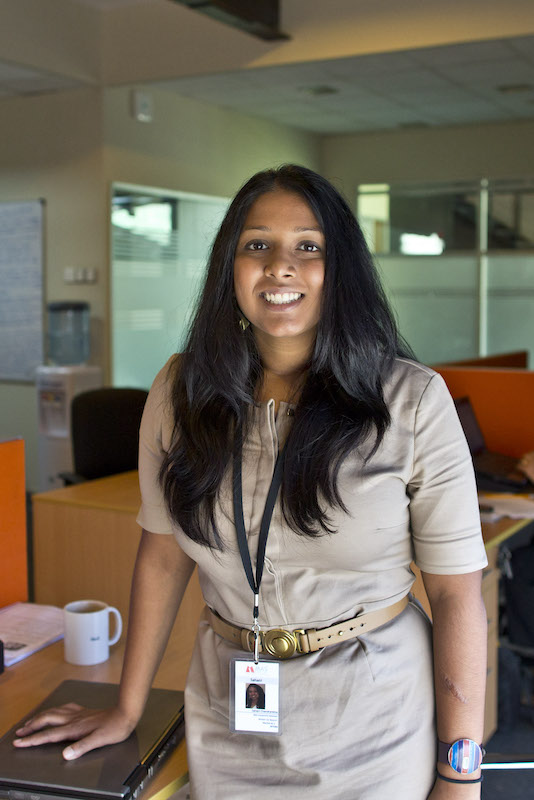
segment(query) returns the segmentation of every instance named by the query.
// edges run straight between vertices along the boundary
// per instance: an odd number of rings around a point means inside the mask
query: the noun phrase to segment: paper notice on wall
[[[41,201],[15,203],[0,203],[0,340],[2,344],[0,351],[0,380],[34,381],[36,367],[43,362],[43,205]]]

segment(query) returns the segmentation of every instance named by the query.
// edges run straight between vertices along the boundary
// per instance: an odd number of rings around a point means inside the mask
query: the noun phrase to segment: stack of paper
[[[496,494],[484,494],[482,498],[482,502],[485,507],[491,507],[494,519],[502,517],[508,517],[516,519],[534,518],[534,496],[495,493]]]
[[[0,609],[0,639],[4,644],[4,660],[5,666],[9,666],[25,658],[35,652],[62,638],[64,630],[62,609],[52,606],[18,602]]]

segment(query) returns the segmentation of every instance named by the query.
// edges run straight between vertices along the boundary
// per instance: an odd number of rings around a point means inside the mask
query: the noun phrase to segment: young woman
[[[470,456],[452,402],[440,376],[412,360],[399,337],[360,229],[346,203],[327,181],[304,167],[287,166],[255,175],[237,194],[215,240],[203,293],[184,354],[171,360],[156,378],[147,403],[140,436],[140,480],[144,502],[138,519],[144,529],[133,582],[130,626],[118,707],[110,712],[62,709],[32,722],[19,732],[18,746],[68,738],[77,740],[63,751],[67,759],[126,736],[136,725],[195,562],[208,609],[201,620],[186,689],[187,740],[192,800],[287,797],[350,800],[472,800],[480,797],[479,746],[483,727],[486,639],[485,614],[480,592],[481,572],[486,563]],[[229,665],[236,656],[250,659],[253,594],[257,593],[263,659],[291,655],[280,661],[281,736],[230,732]],[[421,569],[432,608],[434,627],[410,596],[413,558]],[[262,559],[259,534],[274,472],[282,477]],[[238,545],[240,506],[253,570],[264,563],[261,587],[248,584],[245,555]],[[460,757],[460,772],[447,764],[448,752]]]

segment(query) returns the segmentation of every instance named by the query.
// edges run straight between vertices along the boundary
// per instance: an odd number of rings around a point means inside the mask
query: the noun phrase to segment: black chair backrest
[[[88,480],[137,469],[138,459],[139,425],[148,393],[144,390],[131,388],[113,388],[109,387],[85,392],[74,396],[71,407],[71,425],[73,449],[74,469],[77,474]]]

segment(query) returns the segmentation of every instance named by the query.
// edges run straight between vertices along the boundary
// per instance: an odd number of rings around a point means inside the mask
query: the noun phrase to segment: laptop
[[[517,468],[518,459],[487,450],[484,438],[472,406],[468,397],[462,397],[454,400],[459,418],[463,428],[473,460],[478,488],[485,491],[526,492],[532,485],[528,480]]]
[[[177,745],[184,735],[183,705],[183,691],[152,689],[143,715],[134,732],[124,742],[99,748],[69,762],[64,760],[61,753],[66,743],[48,744],[25,749],[16,749],[12,744],[22,720],[0,739],[0,797],[15,800],[134,800],[172,749]],[[73,702],[89,707],[108,707],[114,705],[118,697],[118,685],[69,680],[60,684],[40,706],[27,715],[25,719],[46,708]]]

